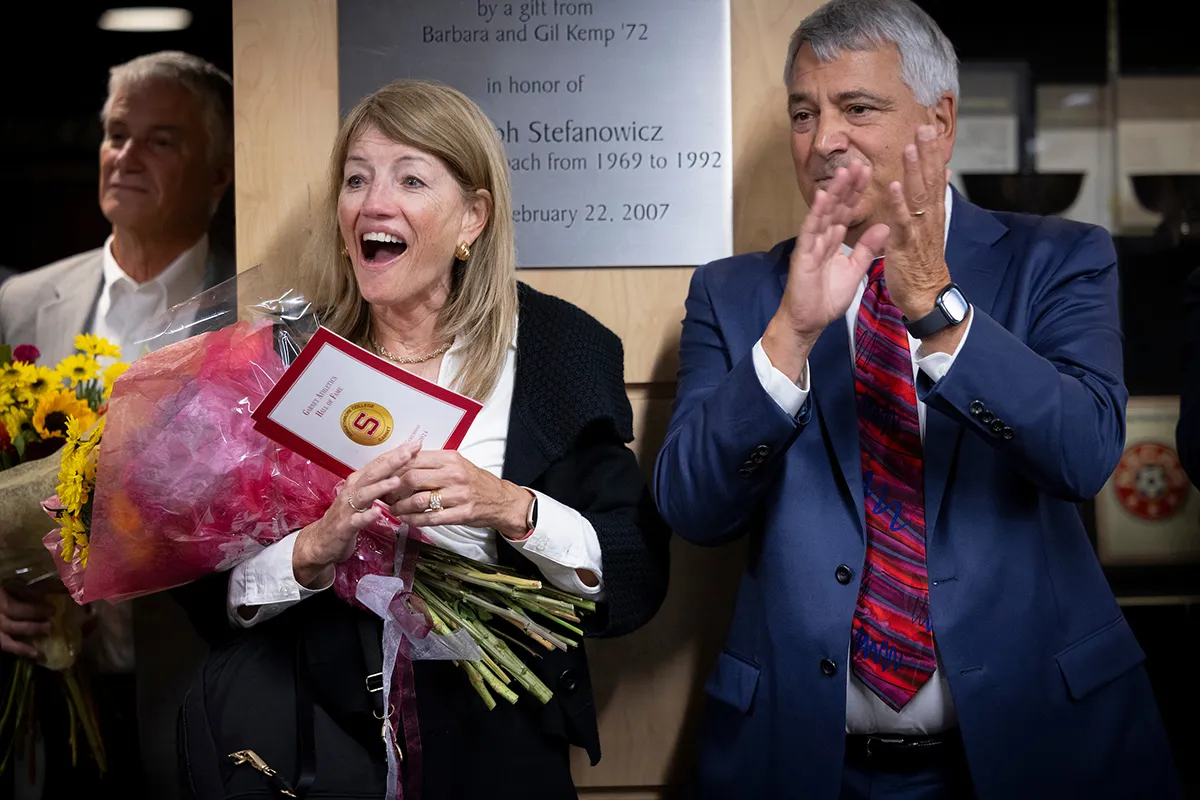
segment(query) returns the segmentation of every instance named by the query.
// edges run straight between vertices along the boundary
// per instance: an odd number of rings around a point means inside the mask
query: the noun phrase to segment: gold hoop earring
[[[455,255],[456,259],[464,262],[468,260],[471,252],[470,245],[465,242],[461,242],[456,246]]]

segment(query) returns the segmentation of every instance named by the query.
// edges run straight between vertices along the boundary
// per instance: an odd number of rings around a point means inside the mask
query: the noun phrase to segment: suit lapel
[[[809,357],[810,385],[822,427],[838,463],[851,504],[860,522],[860,531],[865,531],[865,517],[861,459],[854,381],[847,328],[844,319],[840,318],[829,325],[818,339]]]
[[[847,328],[844,318],[830,324],[821,334],[809,356],[809,380],[812,401],[826,439],[831,443],[833,453],[847,493],[845,498],[860,520],[860,530],[865,530],[865,517],[860,450],[853,373]],[[769,298],[771,305],[767,320],[779,305],[786,284],[789,260],[792,247],[788,246],[779,254],[779,294]]]
[[[1003,236],[1008,230],[994,215],[970,203],[955,190],[946,255],[952,279],[977,311],[988,314],[992,312],[1000,285],[1011,258],[1009,240]],[[927,406],[924,451],[926,531],[935,531],[947,484],[963,431],[961,425],[932,407]]]
[[[36,341],[49,344],[54,347],[53,352],[43,354],[43,363],[53,364],[74,352],[74,339],[77,334],[84,332],[96,302],[102,282],[102,271],[98,262],[87,260],[64,276],[58,284],[50,287],[52,294],[38,309],[36,327]]]

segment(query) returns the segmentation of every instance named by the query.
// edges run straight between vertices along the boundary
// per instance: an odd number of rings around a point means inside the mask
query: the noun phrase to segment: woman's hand
[[[456,525],[495,529],[508,539],[522,539],[527,533],[527,517],[533,498],[530,492],[472,464],[457,451],[421,451],[401,470],[399,488],[384,497],[395,516],[413,527]],[[433,508],[434,491],[440,501],[441,510],[426,510]]]
[[[336,565],[353,555],[359,531],[380,520],[383,515],[382,509],[372,504],[402,486],[399,474],[412,462],[419,449],[419,444],[414,443],[399,447],[381,455],[360,470],[350,475],[339,493],[322,518],[301,530],[297,536],[293,551],[293,569],[296,581],[306,588],[325,586],[332,582]]]

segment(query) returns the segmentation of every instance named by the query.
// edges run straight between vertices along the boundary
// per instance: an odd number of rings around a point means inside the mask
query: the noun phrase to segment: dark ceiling
[[[29,155],[27,148],[54,147],[61,153],[63,144],[74,149],[77,139],[87,136],[82,132],[60,131],[55,137],[29,136],[36,120],[44,121],[35,128],[44,133],[44,126],[54,119],[63,127],[69,119],[77,126],[96,119],[105,97],[108,68],[142,54],[165,49],[179,49],[201,56],[228,72],[232,72],[232,2],[219,0],[174,4],[192,11],[193,23],[187,30],[167,33],[122,33],[99,30],[96,23],[105,8],[137,4],[83,0],[67,4],[44,2],[25,12],[25,23],[0,25],[0,75],[6,76],[4,125],[0,161],[15,157],[14,145]],[[14,123],[27,132],[14,142]],[[92,150],[99,140],[94,138],[86,145]]]

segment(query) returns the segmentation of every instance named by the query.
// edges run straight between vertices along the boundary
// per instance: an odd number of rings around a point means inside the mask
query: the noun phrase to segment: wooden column
[[[329,151],[338,126],[337,0],[233,0],[236,164],[237,253],[239,270],[266,263],[276,275],[285,275],[305,246],[308,227],[322,195]],[[726,632],[742,564],[742,544],[706,551],[675,540],[672,550],[671,591],[661,612],[646,628],[622,639],[588,642],[605,758],[593,769],[580,752],[574,763],[577,784],[585,797],[658,798],[664,788],[684,782],[690,768],[702,683]],[[738,253],[764,249],[793,234],[805,210],[792,178],[782,72],[788,36],[803,17],[819,5],[818,0],[732,0],[734,239]],[[636,269],[526,270],[520,279],[582,307],[622,337],[626,354],[626,382],[635,414],[637,455],[648,474],[665,430],[674,394],[679,331],[691,267]]]

